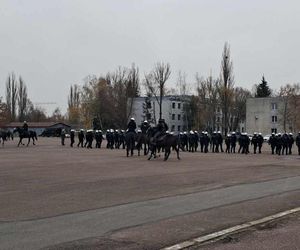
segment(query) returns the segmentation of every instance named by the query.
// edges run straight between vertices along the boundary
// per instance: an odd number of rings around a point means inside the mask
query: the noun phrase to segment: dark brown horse
[[[180,160],[179,153],[180,141],[179,137],[171,134],[166,134],[156,140],[156,142],[155,143],[153,136],[150,140],[149,147],[150,152],[151,152],[149,157],[148,160],[150,160],[153,155],[155,159],[156,157],[156,153],[159,148],[163,148],[164,150],[165,155],[164,158],[165,162],[168,159],[171,152],[171,149],[175,150],[177,154],[177,159]]]
[[[33,145],[35,145],[35,140],[37,140],[37,135],[35,131],[26,131],[23,129],[19,127],[18,127],[14,129],[13,133],[18,132],[19,136],[19,139],[18,148],[20,144],[25,145],[22,142],[22,141],[24,138],[28,138],[28,141],[27,146],[29,145],[31,138],[33,142]]]

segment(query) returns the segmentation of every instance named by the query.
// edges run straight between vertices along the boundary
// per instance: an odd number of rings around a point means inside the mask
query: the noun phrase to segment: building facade
[[[176,133],[187,130],[185,111],[184,113],[184,101],[182,97],[178,96],[164,96],[162,103],[162,117],[168,125],[170,130]],[[159,105],[155,97],[137,97],[133,99],[133,103],[131,112],[131,116],[135,118],[137,125],[140,126],[143,121],[146,120],[152,125],[157,124],[159,117]]]
[[[246,108],[246,119],[245,128],[248,133],[260,132],[264,135],[271,134],[272,132],[277,133],[292,132],[294,133],[300,129],[295,125],[292,126],[287,118],[287,114],[289,111],[284,97],[267,97],[265,98],[251,98],[247,99]],[[289,117],[293,114],[289,113]]]

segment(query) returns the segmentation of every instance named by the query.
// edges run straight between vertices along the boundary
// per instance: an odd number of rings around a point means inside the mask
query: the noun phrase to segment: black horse
[[[133,156],[133,151],[135,147],[136,134],[133,132],[127,132],[125,135],[125,139],[126,147],[127,157],[129,156],[129,152],[131,152],[131,156]]]
[[[0,142],[2,139],[2,146],[4,146],[4,142],[8,140],[13,140],[13,135],[10,131],[6,131],[2,130],[0,132]]]
[[[155,129],[153,129],[148,131],[149,143],[149,150],[151,151],[150,155],[148,159],[149,161],[153,155],[155,159],[156,157],[156,152],[160,150],[161,148],[164,149],[165,154],[164,159],[166,161],[168,159],[171,152],[171,148],[176,151],[177,155],[177,159],[180,160],[179,154],[180,142],[180,138],[177,136],[171,134],[167,134],[160,136],[155,142],[153,136],[155,133]]]
[[[138,156],[140,156],[140,151],[143,147],[144,151],[144,155],[147,155],[149,151],[149,142],[147,134],[142,133],[138,133],[136,139],[137,142],[136,147],[138,151]]]
[[[19,147],[20,144],[25,145],[22,142],[23,138],[28,138],[28,141],[27,146],[29,145],[30,141],[31,138],[33,142],[33,145],[35,145],[35,140],[37,140],[37,135],[35,131],[23,131],[25,130],[19,127],[18,127],[14,129],[13,133],[18,132],[19,136],[19,142],[17,146]]]

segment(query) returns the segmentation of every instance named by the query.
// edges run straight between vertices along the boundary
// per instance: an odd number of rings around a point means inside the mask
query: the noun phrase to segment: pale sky
[[[85,77],[90,74],[99,75],[115,70],[119,66],[130,66],[133,62],[139,67],[142,75],[151,70],[157,61],[169,62],[172,69],[172,76],[167,85],[170,87],[175,84],[178,70],[188,73],[188,82],[194,85],[196,72],[206,77],[210,72],[217,77],[220,71],[220,62],[224,44],[227,40],[231,47],[231,53],[234,67],[235,85],[251,89],[253,84],[259,83],[263,73],[271,87],[277,89],[283,84],[300,82],[300,1],[291,0],[182,0],[55,0],[0,0],[0,96],[5,97],[5,82],[9,73],[13,71],[22,76],[27,85],[30,99],[34,102],[56,102],[57,105],[45,106],[50,113],[58,105],[65,113],[70,84],[82,84]]]

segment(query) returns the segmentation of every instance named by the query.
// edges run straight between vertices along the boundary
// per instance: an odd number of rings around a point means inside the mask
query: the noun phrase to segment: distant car
[[[264,139],[265,142],[268,142],[271,136],[270,134],[266,135],[265,135],[263,139]]]

